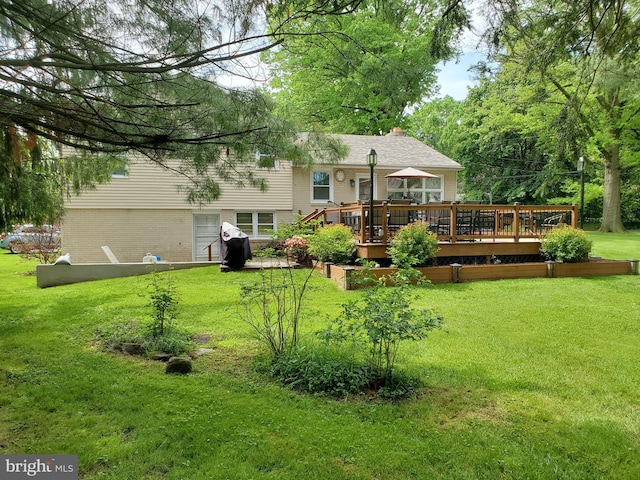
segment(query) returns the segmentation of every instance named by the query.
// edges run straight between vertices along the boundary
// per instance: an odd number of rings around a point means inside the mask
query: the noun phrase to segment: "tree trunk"
[[[621,232],[625,230],[621,220],[621,172],[619,152],[619,144],[613,143],[606,151],[604,161],[604,187],[603,216],[600,231],[605,232]]]

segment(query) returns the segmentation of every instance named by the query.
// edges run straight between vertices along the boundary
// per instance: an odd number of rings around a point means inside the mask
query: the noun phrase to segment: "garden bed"
[[[606,260],[592,257],[589,261],[577,263],[537,262],[505,264],[473,265],[464,265],[456,263],[446,266],[425,267],[418,269],[426,279],[433,283],[458,283],[479,280],[491,280],[525,278],[549,278],[616,275],[638,275],[638,260]],[[349,290],[357,288],[352,281],[352,274],[362,267],[355,266],[326,264],[321,267],[322,272],[337,283],[342,289]],[[377,278],[388,276],[398,270],[394,268],[374,268],[370,271]]]

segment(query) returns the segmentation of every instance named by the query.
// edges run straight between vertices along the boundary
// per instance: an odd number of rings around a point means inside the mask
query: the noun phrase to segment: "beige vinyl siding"
[[[185,191],[180,191],[178,187],[187,185],[187,179],[179,175],[152,164],[135,161],[129,166],[129,176],[125,178],[113,178],[109,184],[97,186],[95,190],[83,192],[80,196],[71,198],[65,203],[68,209],[84,208],[117,209],[135,208],[146,209],[177,209],[194,208],[186,200]],[[280,168],[276,170],[256,170],[256,174],[266,179],[268,186],[267,193],[251,187],[239,188],[234,185],[222,183],[222,195],[217,201],[203,207],[217,208],[248,209],[259,207],[264,210],[285,209],[290,210],[293,205],[291,187],[291,166],[285,162],[280,162]]]
[[[370,170],[366,168],[351,168],[344,166],[334,166],[330,167],[316,166],[315,171],[324,171],[328,168],[332,170],[332,180],[333,201],[339,204],[340,202],[349,203],[356,201],[356,187],[351,187],[350,180],[360,176],[370,177]],[[293,194],[294,202],[293,211],[305,215],[316,209],[320,210],[326,207],[335,207],[332,203],[311,202],[311,170],[300,168],[293,168]],[[443,177],[444,193],[443,201],[455,201],[457,197],[457,171],[429,169],[430,173]],[[387,175],[397,170],[386,168],[375,168],[374,173],[376,184],[377,199],[384,199],[388,198],[386,174]],[[345,178],[344,182],[338,182],[333,173],[339,168],[345,171]]]

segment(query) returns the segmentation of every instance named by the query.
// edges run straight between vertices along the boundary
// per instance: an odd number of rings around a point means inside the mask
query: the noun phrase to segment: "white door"
[[[212,261],[220,261],[220,255],[219,233],[220,229],[220,214],[215,214],[194,213],[193,218],[193,253],[192,255],[193,261],[201,262]],[[209,248],[211,251],[211,258],[209,258]]]

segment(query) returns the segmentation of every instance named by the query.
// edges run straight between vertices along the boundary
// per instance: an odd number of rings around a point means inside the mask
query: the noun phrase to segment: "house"
[[[254,248],[270,239],[269,231],[279,224],[293,221],[298,213],[303,214],[335,204],[369,200],[371,171],[367,163],[367,155],[372,148],[377,152],[377,164],[374,169],[374,199],[395,199],[409,196],[421,203],[436,201],[454,201],[457,195],[457,172],[462,169],[461,165],[406,134],[401,129],[394,129],[384,136],[336,135],[350,148],[347,157],[337,165],[316,165],[311,169],[293,167],[286,161],[278,161],[274,167],[260,172],[270,185],[266,194],[252,188],[224,187],[220,200],[201,206],[189,204],[178,187],[187,181],[174,173],[146,163],[132,161],[127,172],[113,177],[111,182],[67,201],[65,215],[62,221],[62,250],[69,253],[74,263],[107,262],[101,246],[108,246],[119,262],[140,262],[148,252],[164,260],[174,262],[219,260],[219,229],[223,220],[236,225],[249,235]],[[420,179],[387,178],[387,175],[406,167],[413,167],[432,173],[435,177]]]

